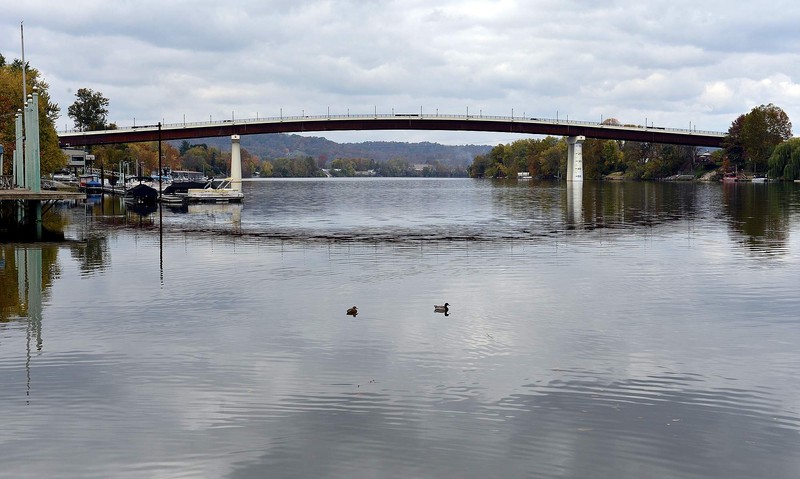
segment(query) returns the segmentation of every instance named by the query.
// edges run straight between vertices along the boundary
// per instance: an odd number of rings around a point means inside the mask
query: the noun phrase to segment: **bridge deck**
[[[609,139],[685,145],[719,147],[726,133],[635,125],[606,125],[595,122],[475,115],[430,115],[394,113],[390,115],[340,115],[285,117],[230,120],[211,122],[152,125],[91,132],[59,132],[59,140],[62,146],[75,146],[165,140],[176,140],[237,135],[331,131],[377,130],[423,130],[505,132],[527,134],[564,136],[584,136],[588,138]]]

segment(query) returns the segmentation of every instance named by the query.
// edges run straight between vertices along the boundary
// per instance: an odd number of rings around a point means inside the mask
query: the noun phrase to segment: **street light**
[[[161,129],[162,125],[160,121],[157,126],[158,126],[158,155],[159,161],[158,159],[159,165],[159,189],[158,194],[160,199],[162,188],[162,178],[163,174],[162,169],[162,160]]]

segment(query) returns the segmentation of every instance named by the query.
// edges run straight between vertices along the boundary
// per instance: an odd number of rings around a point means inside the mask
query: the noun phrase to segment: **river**
[[[260,477],[437,478],[531,477],[794,478],[800,474],[800,307],[800,184],[586,183],[444,179],[317,179],[246,181],[244,205],[202,205],[137,215],[111,197],[53,209],[47,220],[64,230],[65,243],[0,244],[0,478]],[[448,314],[435,313],[433,305],[449,302]],[[344,313],[356,304],[356,318]]]

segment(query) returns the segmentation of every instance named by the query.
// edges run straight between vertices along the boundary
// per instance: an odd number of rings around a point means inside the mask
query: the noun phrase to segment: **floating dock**
[[[0,189],[0,242],[7,242],[22,241],[26,242],[56,239],[52,233],[42,227],[42,215],[58,201],[79,200],[85,200],[85,193],[43,190],[39,192],[34,192],[28,189],[18,188]]]
[[[40,192],[32,192],[31,190],[22,188],[12,188],[10,189],[0,189],[0,201],[49,201],[72,200],[80,200],[86,197],[86,193],[68,191],[48,190],[44,190]]]

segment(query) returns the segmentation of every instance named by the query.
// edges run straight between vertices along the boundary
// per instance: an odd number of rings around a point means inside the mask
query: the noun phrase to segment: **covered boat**
[[[154,188],[143,183],[139,183],[134,186],[127,189],[124,198],[125,202],[131,204],[156,204],[158,197],[158,191]]]

